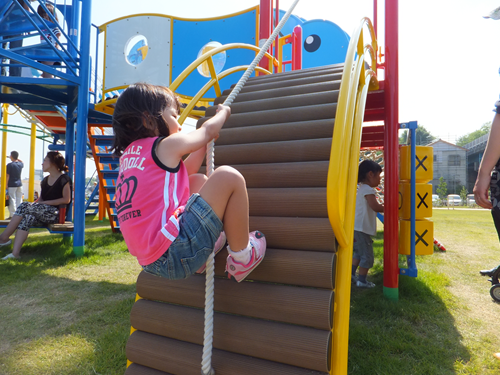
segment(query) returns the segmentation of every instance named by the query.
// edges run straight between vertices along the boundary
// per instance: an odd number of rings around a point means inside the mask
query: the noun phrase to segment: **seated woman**
[[[17,229],[12,252],[1,260],[13,258],[19,259],[21,248],[28,236],[29,230],[31,227],[56,223],[59,221],[59,205],[67,205],[71,202],[72,190],[72,183],[71,179],[68,175],[63,173],[68,171],[64,157],[58,152],[51,151],[47,153],[42,165],[43,171],[50,174],[41,181],[41,196],[35,203],[24,202],[18,207],[6,229],[0,236],[0,247],[8,245],[12,242],[9,238]]]

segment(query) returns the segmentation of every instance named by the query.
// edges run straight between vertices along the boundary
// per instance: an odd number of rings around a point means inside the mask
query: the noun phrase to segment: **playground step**
[[[334,65],[313,68],[295,71],[286,72],[268,75],[263,75],[252,77],[251,76],[244,86],[251,86],[256,84],[282,81],[285,80],[303,78],[312,77],[322,75],[331,74],[342,73],[344,67],[343,63]],[[235,84],[230,87],[234,89]]]
[[[231,115],[224,125],[225,129],[238,127],[289,122],[318,120],[321,119],[329,119],[334,118],[337,105],[336,103],[329,103],[325,104],[314,105],[291,108],[284,108],[251,112],[246,113]],[[208,117],[203,117],[202,119],[198,120],[197,127],[202,126],[200,125],[210,118]]]
[[[114,168],[113,169],[119,166],[119,158],[115,156],[111,156],[111,154],[97,153],[99,154],[95,154],[98,158],[99,156],[99,163],[104,164],[108,164],[110,168]]]
[[[129,372],[130,366],[126,371],[125,375],[160,375],[159,371],[164,371],[166,375],[173,374],[200,374],[200,359],[202,355],[203,346],[139,331],[135,331],[128,340],[126,350],[127,358],[132,362],[150,368],[154,372],[142,372],[141,368],[132,368]],[[318,372],[252,357],[220,350],[214,348],[212,356],[213,367],[217,369],[217,375],[249,375],[262,374],[285,375],[327,375],[327,372]]]
[[[118,171],[116,170],[103,170],[99,171],[102,173],[104,179],[111,179],[116,180],[118,177]]]
[[[10,6],[12,2],[7,1],[0,6],[1,11],[6,13],[1,14],[2,16],[0,19],[0,36],[16,34],[20,35],[27,32],[33,32],[38,31],[37,27],[41,29],[46,28],[41,19],[37,17],[31,17],[30,22],[26,22],[26,17],[20,6]]]
[[[110,135],[92,135],[91,137],[96,140],[96,146],[104,147],[107,146],[112,146],[114,140],[114,136]]]
[[[315,329],[298,325],[281,324],[264,320],[215,312],[214,317],[214,347],[220,350],[236,353],[241,353],[256,358],[297,366],[305,367],[318,371],[328,371],[326,360],[329,356],[327,352],[331,349],[331,334],[328,330]],[[199,345],[203,343],[203,331],[204,313],[203,309],[192,309],[187,307],[165,303],[161,304],[143,299],[134,304],[131,314],[131,325],[139,331],[154,332],[162,336],[177,339]],[[301,297],[290,296],[299,300]],[[273,306],[278,306],[278,299]],[[327,294],[327,303],[330,299]],[[233,334],[238,330],[238,335]],[[245,336],[245,340],[240,339]]]
[[[240,93],[233,102],[232,106],[238,103],[269,98],[276,98],[285,96],[300,95],[306,94],[314,92],[319,92],[339,90],[340,86],[340,80],[338,81],[329,81],[317,83],[296,86],[272,89],[263,92],[255,91],[257,92]],[[215,99],[214,106],[221,104],[228,98],[226,94]]]
[[[334,121],[333,117],[330,119],[325,119],[305,121],[300,121],[289,123],[266,124],[247,127],[232,128],[228,129],[222,128],[220,135],[215,144],[217,150],[220,145],[232,145],[248,143],[253,143],[307,139],[313,139],[331,137]]]
[[[105,190],[106,188],[106,193],[109,194],[114,194],[115,192],[115,186],[104,186]]]
[[[283,163],[269,163],[256,165],[250,164],[233,165],[243,175],[246,181],[247,188],[287,188],[310,187],[326,187],[329,161],[317,161],[315,162]],[[206,169],[203,165],[200,169],[200,173],[205,173]],[[215,160],[217,168],[217,156]]]
[[[323,104],[327,104],[338,101],[339,90],[334,91],[315,92],[304,94],[292,95],[273,98],[268,98],[245,101],[246,102],[233,103],[231,106],[231,116],[238,114],[266,110],[272,110]],[[217,108],[216,106],[212,106],[207,109],[205,116],[210,117],[215,115]]]
[[[322,75],[310,77],[300,78],[291,78],[287,80],[283,80],[276,82],[270,82],[268,83],[264,82],[252,85],[248,87],[244,86],[240,92],[245,93],[280,88],[296,86],[307,84],[319,83],[329,81],[339,81],[342,77],[342,73],[333,73],[335,74]],[[229,95],[232,89],[226,89],[221,95]]]
[[[333,291],[326,289],[316,289],[310,290],[302,287],[290,285],[239,283],[240,288],[234,288],[234,281],[222,278],[215,280],[215,308],[218,312],[230,314],[239,314],[254,318],[276,321],[308,327],[327,330],[331,329],[330,317],[331,309],[333,309],[332,300]],[[199,289],[199,285],[204,285],[205,277],[194,275],[181,284],[179,280],[173,281],[160,278],[141,272],[138,279],[137,292],[140,296],[149,300],[156,300],[173,304],[180,304],[193,307],[204,307],[204,291]],[[230,301],[237,299],[239,295],[245,295],[247,298],[239,304],[231,304]],[[268,300],[267,293],[274,295],[273,301]],[[304,300],[304,304],[299,302]]]
[[[243,164],[285,163],[296,162],[322,161],[328,159],[331,151],[331,138],[324,138],[322,139],[298,140],[288,141],[266,142],[255,144],[245,144],[216,146],[216,154],[217,152],[216,162],[219,166],[231,163],[232,165]]]

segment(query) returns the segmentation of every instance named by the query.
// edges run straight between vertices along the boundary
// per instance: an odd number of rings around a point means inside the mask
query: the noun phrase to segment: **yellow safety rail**
[[[207,61],[211,77],[211,78],[190,101],[186,108],[184,108],[178,122],[182,125],[185,119],[205,93],[213,86],[216,94],[218,97],[222,94],[219,82],[222,78],[239,71],[246,70],[249,65],[234,67],[229,69],[218,74],[215,71],[213,60],[213,56],[224,51],[237,48],[240,48],[254,50],[257,54],[261,49],[258,47],[253,45],[241,43],[231,43],[213,49],[204,54],[194,61],[187,67],[184,70],[169,87],[174,92],[178,89],[182,82],[200,65]],[[271,55],[266,52],[264,56],[268,57],[269,65],[268,70],[262,68],[257,66],[255,70],[265,74],[271,74],[273,65],[278,66],[279,64],[277,60]],[[216,98],[203,98],[204,101],[212,101]]]
[[[369,89],[378,89],[378,83],[376,77],[376,59],[377,43],[371,21],[365,17],[351,38],[346,57],[343,76],[341,83],[335,121],[327,183],[327,204],[329,219],[339,244],[335,285],[335,300],[333,329],[332,361],[330,374],[347,374],[348,343],[349,325],[352,252],[357,178],[362,125],[367,94]],[[365,26],[367,26],[371,39],[371,43],[365,46],[363,40]],[[366,52],[370,53],[372,68],[366,70],[364,57]],[[341,160],[349,160],[343,164]]]

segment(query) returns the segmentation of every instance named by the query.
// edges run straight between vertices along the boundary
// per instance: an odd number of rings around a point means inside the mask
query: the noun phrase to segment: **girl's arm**
[[[488,198],[488,191],[490,183],[490,178],[491,172],[500,158],[500,114],[496,113],[494,118],[491,129],[486,148],[479,168],[478,175],[473,191],[475,196],[475,200],[478,205],[484,208],[491,209],[492,205]]]
[[[367,201],[369,206],[373,211],[378,212],[384,212],[384,206],[379,203],[378,202],[374,194],[368,194],[370,195],[365,195],[365,197]]]
[[[227,118],[229,117],[231,111],[229,107],[225,106],[219,105],[219,111],[215,116],[208,120],[198,129],[189,133],[176,133],[169,136],[160,143],[157,150],[157,155],[161,162],[168,167],[173,168],[177,167],[182,157],[187,154],[190,154],[205,147],[209,141],[218,137],[219,132]]]
[[[202,147],[198,150],[190,154],[184,161],[185,166],[188,174],[189,176],[193,174],[198,173],[203,161],[205,157],[207,146],[205,145],[206,146]]]
[[[62,204],[69,204],[69,203],[71,199],[71,192],[70,185],[71,184],[67,183],[66,184],[63,188],[63,196],[62,198],[45,201],[40,196],[37,202],[40,203],[48,205],[57,206],[58,206]]]

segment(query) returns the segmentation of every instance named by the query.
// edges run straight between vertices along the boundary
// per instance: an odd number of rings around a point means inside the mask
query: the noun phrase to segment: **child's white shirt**
[[[362,232],[372,236],[376,236],[376,212],[370,207],[366,198],[366,195],[375,195],[376,193],[375,189],[363,183],[358,184],[356,199],[356,210],[354,230]]]

